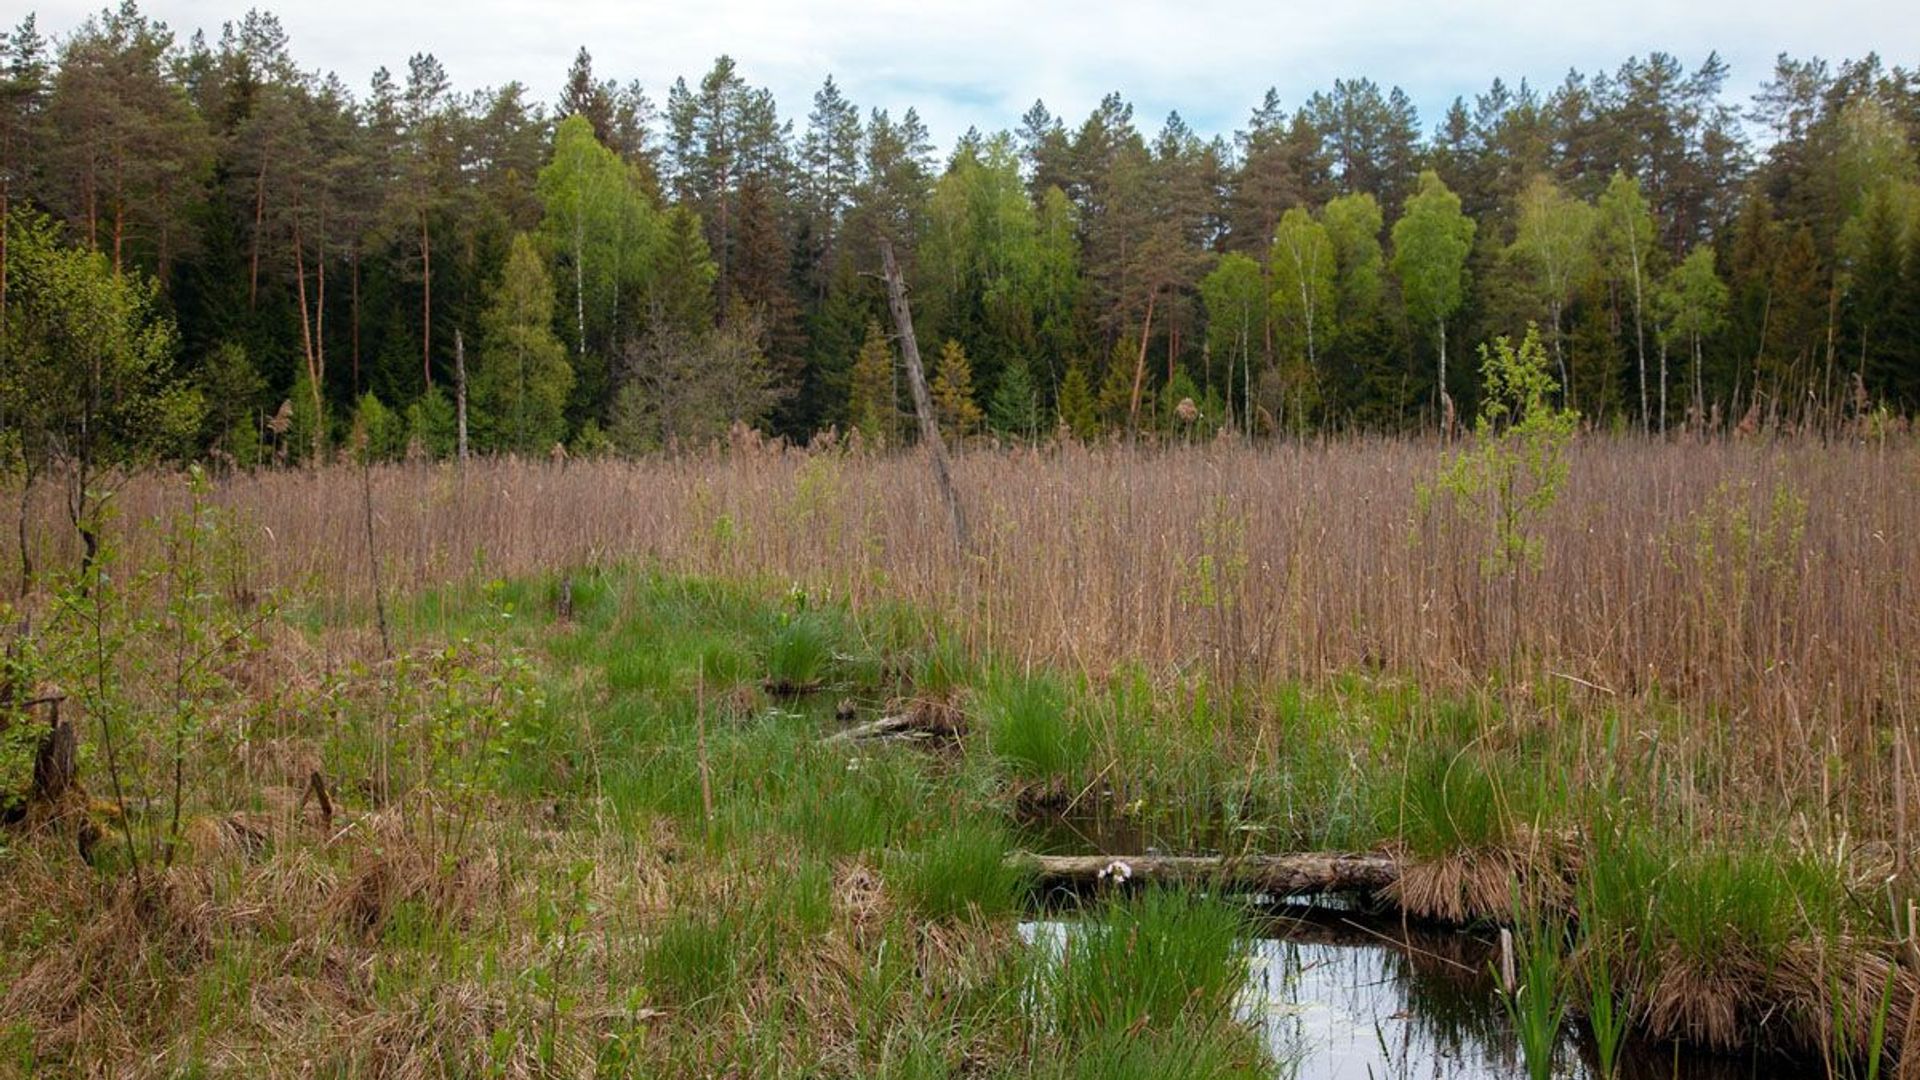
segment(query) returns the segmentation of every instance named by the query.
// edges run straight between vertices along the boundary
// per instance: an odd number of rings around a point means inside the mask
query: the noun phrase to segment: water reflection
[[[1506,1080],[1526,1073],[1489,973],[1495,942],[1469,933],[1428,929],[1357,910],[1319,904],[1283,903],[1263,908],[1262,936],[1255,944],[1244,1017],[1263,1034],[1289,1080]],[[1823,1071],[1768,1056],[1733,1058],[1692,1052],[1666,1044],[1628,1044],[1622,1059],[1622,1080],[1749,1080],[1823,1077]],[[1597,1078],[1590,1047],[1575,1024],[1570,1026],[1560,1045],[1556,1077]],[[1057,947],[1068,923],[1053,919],[1023,926],[1026,939]]]

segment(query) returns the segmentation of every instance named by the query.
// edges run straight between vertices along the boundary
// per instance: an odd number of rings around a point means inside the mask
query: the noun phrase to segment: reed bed
[[[973,552],[959,556],[929,472],[917,457],[807,451],[748,443],[709,453],[632,461],[484,461],[375,466],[367,478],[384,585],[398,593],[469,578],[602,564],[649,563],[676,572],[800,582],[862,606],[903,601],[941,616],[972,648],[1099,675],[1122,663],[1215,667],[1231,679],[1320,681],[1362,669],[1386,671],[1434,689],[1576,694],[1602,705],[1649,701],[1679,708],[1706,739],[1738,748],[1767,781],[1797,787],[1823,782],[1822,762],[1836,755],[1868,770],[1859,777],[1890,792],[1920,695],[1920,444],[1793,441],[1677,444],[1589,436],[1573,445],[1568,489],[1538,524],[1540,564],[1511,574],[1487,572],[1488,528],[1419,496],[1446,451],[1435,443],[1376,440],[1149,449],[1059,447],[960,454],[955,476],[973,524]],[[257,580],[350,604],[371,603],[359,468],[236,473],[219,481],[217,497],[252,522]],[[122,527],[167,512],[183,495],[176,479],[151,475],[129,481],[115,500]],[[74,535],[51,497],[36,504],[27,534],[43,567],[77,559]]]

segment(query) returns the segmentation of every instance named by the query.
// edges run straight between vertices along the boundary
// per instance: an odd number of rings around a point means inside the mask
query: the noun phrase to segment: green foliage
[[[949,439],[963,440],[975,431],[983,419],[983,414],[975,399],[971,363],[959,342],[947,340],[935,361],[930,390],[936,414],[942,429]]]
[[[1098,410],[1084,365],[1077,363],[1069,367],[1059,393],[1059,413],[1061,422],[1073,436],[1083,442],[1091,441],[1099,435],[1101,427]]]
[[[566,427],[564,412],[575,378],[563,347],[553,333],[553,285],[532,240],[524,234],[515,235],[502,276],[481,319],[483,336],[471,392],[481,446],[521,452],[542,452],[563,439]]]
[[[1392,269],[1399,280],[1409,319],[1419,326],[1442,324],[1464,303],[1467,281],[1467,261],[1476,231],[1475,222],[1462,213],[1460,199],[1431,169],[1420,174],[1418,192],[1408,200],[1404,213],[1392,228],[1393,249]]]
[[[1284,331],[1283,339],[1296,379],[1315,380],[1318,376],[1319,353],[1332,344],[1337,307],[1335,250],[1324,225],[1300,207],[1288,209],[1277,228],[1269,257],[1273,291],[1271,297],[1276,325]]]
[[[1537,331],[1531,328],[1517,350],[1505,336],[1481,348],[1482,400],[1473,446],[1456,454],[1430,485],[1422,489],[1423,507],[1439,492],[1490,531],[1490,548],[1481,565],[1488,575],[1509,574],[1538,565],[1543,555],[1537,529],[1540,519],[1553,507],[1569,474],[1565,454],[1577,427],[1577,413],[1554,407],[1549,400],[1556,388]]]
[[[864,340],[852,368],[848,421],[851,428],[870,441],[884,444],[897,436],[898,415],[891,348],[877,320],[869,320]]]
[[[1032,379],[1028,362],[1017,356],[1004,367],[989,404],[987,417],[990,427],[1001,436],[1034,440],[1043,434],[1042,410],[1037,391]]]
[[[603,357],[611,352],[623,295],[640,283],[662,226],[633,170],[596,139],[591,123],[575,115],[562,121],[555,130],[552,157],[539,173],[535,187],[542,207],[541,236],[561,263],[557,275],[574,318],[570,321],[575,351],[597,350]]]
[[[5,444],[31,479],[59,466],[66,468],[76,519],[93,518],[104,495],[97,482],[101,473],[185,452],[200,427],[205,406],[197,387],[176,377],[177,329],[163,302],[158,283],[136,270],[118,271],[102,254],[62,245],[57,229],[46,219],[16,207],[8,218],[6,325],[0,328],[9,362],[0,378],[0,409],[15,435]]]
[[[0,604],[0,625],[8,628],[4,649],[0,649],[0,685],[9,691],[0,695],[0,820],[9,817],[24,801],[32,785],[35,758],[47,729],[42,718],[24,704],[33,689],[42,685],[45,662],[41,656],[41,644],[34,635],[18,633],[14,628],[21,626],[19,615],[11,604]]]
[[[206,405],[202,437],[207,447],[232,455],[235,463],[246,467],[258,463],[262,450],[257,414],[265,392],[265,381],[260,375],[246,349],[237,343],[223,341],[204,361],[197,381],[201,396]]]
[[[1259,262],[1238,252],[1225,255],[1198,285],[1208,320],[1208,346],[1216,364],[1225,359],[1224,379],[1229,403],[1238,400],[1242,405],[1233,412],[1244,420],[1256,354],[1263,350],[1272,302]]]
[[[355,410],[352,432],[349,440],[356,458],[371,461],[388,461],[399,457],[405,450],[405,431],[396,415],[384,406],[376,395],[369,391],[360,400]]]
[[[433,458],[445,458],[451,456],[457,448],[457,415],[455,406],[443,387],[437,386],[412,403],[407,410],[407,434],[409,453],[417,451]]]

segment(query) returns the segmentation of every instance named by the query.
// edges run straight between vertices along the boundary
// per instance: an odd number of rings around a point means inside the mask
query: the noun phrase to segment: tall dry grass
[[[1728,443],[1683,445],[1592,437],[1574,445],[1567,492],[1540,524],[1540,566],[1511,578],[1484,572],[1485,528],[1438,507],[1423,511],[1417,492],[1444,452],[1430,442],[1358,441],[1251,448],[1226,444],[1169,451],[1074,448],[961,454],[955,476],[976,531],[974,555],[957,558],[929,471],[917,457],[845,455],[760,447],[664,459],[559,463],[510,460],[376,467],[370,479],[384,579],[395,590],[591,563],[654,561],[679,572],[792,579],[862,603],[904,601],[944,615],[973,645],[1097,672],[1121,661],[1217,665],[1235,676],[1320,679],[1358,668],[1384,669],[1438,687],[1555,686],[1602,703],[1655,699],[1677,705],[1702,733],[1748,751],[1756,768],[1791,786],[1820,783],[1822,760],[1836,753],[1888,774],[1920,706],[1920,454],[1915,444]],[[217,496],[254,522],[258,581],[358,601],[369,593],[359,471],[328,469],[234,475],[219,481]],[[184,496],[176,479],[138,477],[117,496],[120,529],[163,512]],[[72,530],[47,499],[27,530],[43,567],[78,557]]]

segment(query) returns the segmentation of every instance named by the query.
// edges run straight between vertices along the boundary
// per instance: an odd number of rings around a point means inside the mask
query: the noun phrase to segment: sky
[[[803,127],[813,93],[829,73],[861,108],[917,109],[943,148],[971,125],[987,131],[1013,127],[1037,97],[1072,126],[1112,89],[1134,103],[1137,124],[1150,135],[1174,108],[1202,135],[1233,132],[1271,85],[1289,110],[1338,78],[1361,76],[1408,91],[1429,131],[1454,97],[1483,91],[1495,75],[1549,89],[1572,67],[1589,73],[1653,51],[1672,52],[1690,69],[1714,49],[1732,66],[1729,90],[1744,99],[1768,77],[1777,53],[1840,59],[1878,51],[1889,64],[1920,64],[1920,3],[1909,0],[1614,0],[1604,5],[1573,0],[1470,0],[1460,3],[1383,0],[1178,0],[840,0],[574,0],[464,0],[457,4],[376,0],[284,0],[260,5],[279,15],[302,66],[334,71],[362,90],[380,65],[402,76],[410,53],[432,51],[461,90],[519,80],[544,102],[553,100],[577,48],[587,46],[600,76],[640,80],[658,105],[677,75],[693,84],[721,52],[733,56],[747,81],[773,90],[784,117]],[[185,38],[197,27],[216,40],[221,23],[244,14],[242,0],[148,0],[141,7]],[[99,7],[99,1],[44,0],[36,5],[42,33],[62,37]]]

